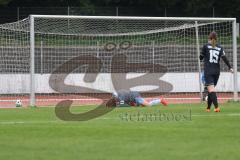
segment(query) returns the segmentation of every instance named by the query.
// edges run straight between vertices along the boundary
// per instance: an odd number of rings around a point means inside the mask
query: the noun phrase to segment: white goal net
[[[162,96],[169,100],[170,103],[189,103],[200,102],[201,96],[201,92],[203,88],[200,76],[202,69],[202,65],[198,58],[201,48],[208,40],[208,34],[213,31],[217,32],[218,36],[218,41],[223,47],[230,62],[234,67],[235,71],[233,75],[228,72],[228,68],[225,64],[221,64],[221,76],[218,83],[217,90],[222,100],[237,98],[237,75],[236,28],[235,29],[236,19],[232,18],[200,18],[122,17],[102,17],[80,16],[51,16],[35,15],[17,22],[0,25],[0,106],[15,105],[16,99],[21,99],[24,105],[30,105],[47,106],[54,105],[60,101],[67,99],[74,100],[76,105],[89,104],[98,104],[103,99],[109,98],[110,94],[114,91],[121,89],[135,90],[141,92],[145,97]]]

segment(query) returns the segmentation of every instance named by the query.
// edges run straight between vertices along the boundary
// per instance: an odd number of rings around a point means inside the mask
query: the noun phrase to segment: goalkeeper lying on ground
[[[154,99],[149,102],[142,98],[139,92],[133,91],[120,90],[118,91],[113,93],[111,98],[106,104],[107,107],[125,106],[153,106],[161,103],[162,104],[165,106],[167,105],[167,102],[162,98],[158,98]]]

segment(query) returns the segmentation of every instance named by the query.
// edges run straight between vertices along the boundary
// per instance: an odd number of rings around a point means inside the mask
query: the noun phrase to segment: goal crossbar
[[[236,18],[216,18],[198,17],[140,17],[118,16],[80,16],[62,15],[29,15],[32,16],[34,18],[43,18],[60,19],[58,18],[65,19],[70,19],[68,18],[75,19],[108,19],[125,20],[139,20],[137,19],[146,20],[164,20],[173,21],[177,20],[186,21],[236,21]]]

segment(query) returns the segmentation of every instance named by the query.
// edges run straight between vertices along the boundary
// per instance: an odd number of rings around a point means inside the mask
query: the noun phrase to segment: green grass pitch
[[[222,112],[218,113],[205,113],[205,104],[186,104],[170,105],[167,107],[160,106],[145,108],[136,108],[132,107],[118,108],[103,116],[89,121],[81,122],[67,122],[59,120],[55,115],[54,108],[33,108],[25,109],[21,108],[0,110],[0,159],[17,160],[35,159],[36,160],[63,160],[70,159],[93,160],[151,160],[158,159],[177,160],[175,159],[196,160],[214,159],[223,160],[233,160],[240,159],[240,103],[227,103],[221,105]],[[75,107],[71,110],[75,113],[84,112],[95,107],[93,106],[83,106],[81,107]],[[160,113],[165,116],[160,119]]]

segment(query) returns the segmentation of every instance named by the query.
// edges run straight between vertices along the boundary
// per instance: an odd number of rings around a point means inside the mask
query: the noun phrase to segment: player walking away
[[[106,106],[108,107],[123,106],[153,106],[161,103],[162,104],[165,106],[167,106],[167,102],[162,98],[158,98],[154,99],[149,102],[142,98],[139,92],[133,91],[120,90],[118,91],[113,93],[111,99],[107,102]]]
[[[199,58],[201,59],[199,60],[204,60],[204,67],[205,85],[207,86],[208,92],[208,96],[207,107],[206,111],[209,112],[212,104],[213,103],[215,107],[214,111],[216,112],[220,112],[220,107],[219,109],[217,97],[215,91],[215,87],[217,84],[220,74],[220,62],[219,64],[220,58],[221,58],[229,68],[230,71],[233,72],[233,70],[228,60],[225,55],[225,53],[223,49],[220,45],[217,44],[217,36],[216,32],[210,32],[208,40],[210,41],[205,45],[203,46],[201,54]]]

